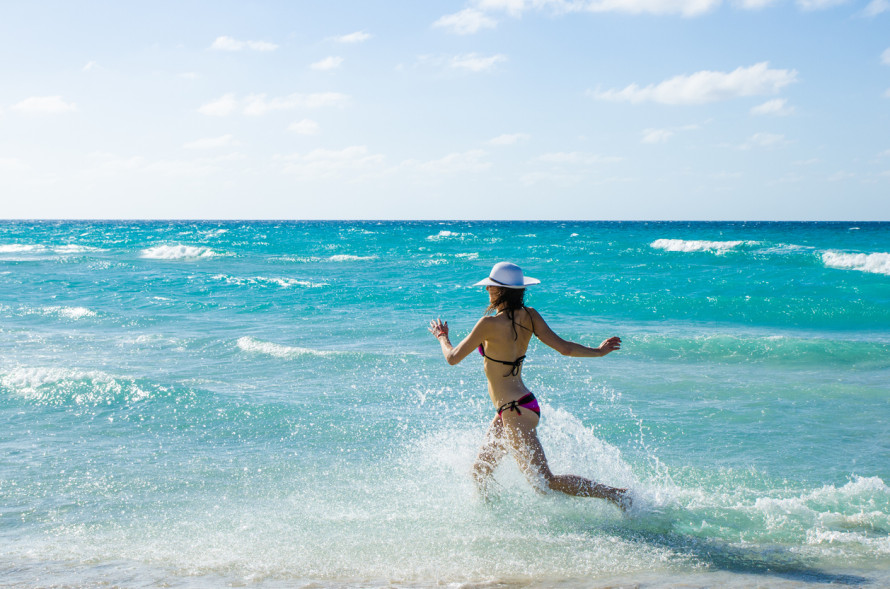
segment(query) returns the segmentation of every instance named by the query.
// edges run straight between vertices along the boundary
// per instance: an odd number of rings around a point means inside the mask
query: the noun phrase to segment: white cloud
[[[787,144],[788,142],[783,134],[776,134],[763,132],[759,132],[752,135],[747,141],[737,147],[743,150],[749,150],[755,148],[766,148],[779,147]]]
[[[729,73],[714,71],[702,71],[689,75],[679,75],[655,85],[651,84],[643,88],[634,83],[621,90],[594,91],[590,94],[596,99],[637,104],[647,102],[675,105],[701,104],[743,96],[774,94],[787,85],[796,81],[797,74],[796,70],[769,69],[767,62],[762,62],[749,67],[740,67]]]
[[[456,13],[443,16],[433,23],[433,26],[446,29],[452,33],[460,35],[467,35],[475,33],[484,28],[495,28],[497,24],[495,20],[487,16],[483,12],[471,8],[467,8]]]
[[[768,115],[783,116],[788,115],[794,112],[794,107],[788,106],[786,99],[772,99],[760,105],[751,108],[750,112],[754,115]]]
[[[276,160],[283,162],[282,172],[291,174],[307,179],[341,176],[344,172],[353,172],[372,171],[383,164],[385,156],[378,154],[369,154],[366,146],[352,146],[339,150],[317,149],[304,155],[296,154],[275,157]]]
[[[329,71],[338,68],[344,60],[342,57],[330,56],[311,64],[310,68],[321,71]]]
[[[885,12],[890,11],[890,3],[886,0],[872,0],[863,11],[863,15],[867,17],[874,17]]]
[[[198,78],[198,74],[195,72],[185,72],[178,74],[178,77],[185,79],[193,80]]]
[[[302,94],[297,93],[282,97],[267,98],[265,94],[250,95],[245,100],[244,114],[252,116],[259,116],[271,111],[284,110],[290,110],[298,108],[316,108],[328,106],[338,106],[344,104],[349,98],[345,95],[333,92]]]
[[[890,98],[890,88],[888,88],[885,92],[883,96],[886,98]]]
[[[805,11],[811,11],[828,9],[845,3],[849,0],[797,0],[796,3],[799,8]]]
[[[700,126],[696,124],[691,124],[682,126],[662,129],[651,128],[643,130],[643,136],[641,142],[649,144],[663,143],[667,142],[670,138],[678,132],[696,130],[700,129]]]
[[[214,41],[210,47],[211,50],[230,51],[240,51],[246,49],[256,51],[273,51],[279,47],[276,44],[262,41],[242,41],[226,36],[220,36]]]
[[[470,54],[460,55],[452,57],[449,63],[451,68],[459,69],[463,69],[474,72],[482,72],[492,69],[496,64],[507,60],[506,56],[502,54],[498,54],[487,57],[483,57],[471,52]]]
[[[331,40],[341,43],[349,44],[360,43],[372,38],[372,35],[363,31],[357,31],[352,33],[339,36],[331,37]]]
[[[201,150],[206,149],[213,149],[225,147],[233,147],[241,144],[230,134],[227,134],[222,136],[213,138],[204,138],[185,143],[182,147],[186,149],[197,149]]]
[[[313,135],[319,133],[319,126],[317,122],[309,119],[304,119],[290,125],[287,129],[301,135]]]
[[[604,163],[614,163],[622,161],[623,158],[612,156],[602,156],[597,154],[593,154],[580,152],[554,152],[541,155],[536,158],[540,162],[562,165],[590,165]]]
[[[494,11],[499,10],[518,18],[525,10],[532,9],[546,10],[556,14],[583,12],[597,13],[614,12],[634,14],[678,14],[689,17],[703,14],[719,6],[722,0],[525,0],[477,0],[476,4],[480,9]]]
[[[741,8],[749,10],[759,10],[777,3],[779,0],[736,0],[735,5]]]
[[[90,72],[99,69],[99,66],[97,62],[93,61],[89,61],[82,69],[83,72]]]
[[[884,65],[890,65],[890,48],[887,48],[881,55],[881,60]]]
[[[13,110],[29,115],[52,114],[60,114],[77,111],[76,104],[66,102],[59,96],[46,96],[44,97],[30,97],[10,107]]]
[[[491,163],[483,160],[487,155],[486,151],[477,149],[464,152],[457,152],[449,154],[441,158],[420,163],[411,161],[405,162],[401,165],[407,165],[427,174],[449,174],[469,172],[478,172],[483,171],[491,167]]]
[[[642,143],[653,144],[667,142],[670,137],[674,135],[674,132],[668,129],[646,129],[643,133]]]
[[[197,109],[199,113],[210,116],[227,116],[233,113],[237,108],[237,102],[235,98],[235,95],[230,93],[225,95],[218,99],[203,105]]]
[[[502,134],[487,141],[488,144],[501,146],[506,145],[511,145],[528,140],[530,136],[524,133],[516,133],[512,134]]]

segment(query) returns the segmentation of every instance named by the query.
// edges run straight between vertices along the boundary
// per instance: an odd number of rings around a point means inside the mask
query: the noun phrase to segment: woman
[[[532,334],[563,355],[578,357],[600,357],[620,348],[621,338],[613,337],[606,340],[597,349],[564,340],[554,333],[535,309],[524,306],[523,301],[526,286],[540,283],[537,279],[524,276],[521,268],[512,263],[500,262],[494,266],[488,278],[478,282],[476,286],[485,286],[490,298],[487,312],[496,311],[495,315],[482,317],[467,337],[456,346],[451,346],[448,324],[438,319],[431,321],[429,331],[439,340],[444,355],[450,366],[459,363],[476,349],[483,355],[489,394],[497,411],[473,468],[474,480],[484,497],[493,473],[499,462],[508,451],[515,457],[523,473],[538,490],[543,486],[569,495],[607,499],[623,510],[629,506],[629,496],[626,489],[609,487],[575,475],[554,475],[549,469],[545,455],[536,434],[540,413],[538,402],[520,378],[522,365]]]

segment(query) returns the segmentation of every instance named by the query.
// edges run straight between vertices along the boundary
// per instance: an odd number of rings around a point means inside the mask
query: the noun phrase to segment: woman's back
[[[484,367],[493,401],[502,402],[512,400],[514,396],[528,392],[521,378],[521,365],[534,332],[534,321],[529,309],[524,307],[510,311],[503,311],[492,317],[486,317],[485,338],[482,349],[485,356]]]

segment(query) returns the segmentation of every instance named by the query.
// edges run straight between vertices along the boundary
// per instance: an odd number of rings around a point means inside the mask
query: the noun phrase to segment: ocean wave
[[[219,274],[212,277],[213,279],[223,281],[227,284],[242,286],[247,285],[272,286],[277,286],[283,288],[297,287],[316,288],[328,286],[328,283],[322,282],[317,283],[305,280],[290,278],[266,277],[261,276],[253,277],[238,277]]]
[[[723,254],[740,246],[745,245],[755,245],[759,242],[742,240],[732,241],[683,240],[681,239],[657,239],[650,244],[650,247],[667,251],[676,252],[711,252],[719,254]]]
[[[329,356],[337,354],[337,352],[328,350],[318,350],[307,348],[277,344],[256,339],[250,336],[245,336],[237,339],[237,346],[243,351],[251,353],[258,353],[267,355],[278,358],[292,358],[305,355],[320,356]]]
[[[66,255],[95,252],[104,251],[102,248],[73,244],[52,245],[38,244],[24,244],[15,243],[11,244],[0,244],[0,254],[48,254]]]
[[[370,256],[360,256],[348,254],[336,254],[338,255],[333,255],[327,258],[328,261],[339,262],[361,261],[365,261],[377,259],[377,256],[372,255]]]
[[[446,239],[462,239],[466,237],[473,237],[473,234],[469,233],[454,232],[449,230],[441,230],[438,234],[429,236],[425,239],[432,241],[436,241]]]
[[[102,405],[121,401],[129,403],[141,401],[151,396],[151,388],[140,386],[133,378],[119,377],[100,371],[90,371],[53,367],[19,367],[0,374],[0,388],[8,390],[12,394],[26,400],[51,405],[63,405],[72,403],[76,405]]]
[[[76,320],[88,317],[96,317],[97,313],[85,307],[50,306],[41,308],[39,312],[46,315],[52,315],[68,319]]]
[[[825,266],[830,268],[852,270],[879,274],[890,275],[890,253],[846,253],[829,250],[822,253],[822,260]]]
[[[200,247],[178,244],[176,245],[160,245],[142,250],[141,257],[148,259],[174,260],[185,259],[205,259],[224,255],[206,247]]]

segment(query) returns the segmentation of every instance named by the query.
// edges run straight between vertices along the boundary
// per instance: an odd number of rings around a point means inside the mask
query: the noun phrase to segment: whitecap
[[[337,262],[364,261],[373,260],[377,258],[377,256],[360,256],[348,254],[336,254],[338,255],[333,255],[326,259],[330,261]]]
[[[0,254],[45,254],[49,253],[63,255],[103,251],[101,248],[94,247],[75,244],[49,245],[41,244],[26,244],[14,243],[12,244],[0,244]]]
[[[753,245],[759,243],[752,241],[718,241],[696,240],[668,239],[658,239],[649,244],[652,248],[675,252],[713,252],[718,254],[722,254],[727,252],[742,245]]]
[[[473,235],[469,233],[454,232],[449,230],[441,230],[438,234],[429,236],[425,239],[432,241],[436,241],[444,239],[461,239],[465,237],[472,237]]]
[[[277,344],[256,339],[250,336],[244,336],[237,340],[238,347],[243,351],[253,353],[258,353],[280,358],[291,358],[304,355],[327,356],[335,354],[337,352],[326,350],[318,350],[307,348]]]
[[[890,275],[890,253],[846,253],[834,251],[826,251],[822,253],[822,260],[825,266],[830,268],[841,269],[854,270],[871,273]]]
[[[274,285],[283,288],[297,287],[316,288],[328,286],[328,283],[321,282],[319,283],[293,278],[271,277],[258,276],[256,277],[238,277],[219,274],[211,277],[216,280],[220,280],[230,284],[242,286],[245,285]]]
[[[19,367],[7,372],[0,374],[0,386],[22,398],[43,403],[57,404],[73,402],[78,405],[93,405],[106,404],[117,398],[128,402],[137,402],[149,397],[151,393],[140,386],[131,378],[119,378],[101,371],[88,371],[55,367]]]
[[[181,259],[202,259],[215,257],[223,254],[218,253],[207,247],[200,247],[178,244],[176,245],[160,245],[142,250],[141,257],[148,259],[176,260]]]

